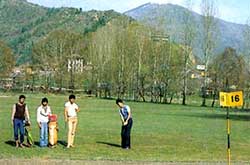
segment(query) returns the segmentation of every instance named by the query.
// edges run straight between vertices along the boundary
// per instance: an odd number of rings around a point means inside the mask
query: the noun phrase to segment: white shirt
[[[65,103],[65,108],[69,109],[68,110],[68,114],[67,112],[68,117],[76,117],[77,115],[76,110],[78,109],[78,105],[75,103],[71,104],[69,100],[68,102]]]
[[[43,122],[48,122],[49,120],[48,115],[52,114],[51,113],[51,109],[50,106],[43,107],[42,105],[38,107],[37,110],[37,121],[38,123]],[[48,110],[45,110],[46,109]]]

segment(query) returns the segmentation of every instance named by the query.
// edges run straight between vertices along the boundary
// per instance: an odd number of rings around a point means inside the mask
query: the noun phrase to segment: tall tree
[[[112,87],[113,94],[119,97],[124,97],[126,94],[128,85],[128,81],[129,77],[128,72],[130,68],[128,66],[131,54],[129,53],[130,49],[129,45],[128,26],[130,22],[127,18],[121,18],[119,19],[115,19],[111,21],[104,27],[99,29],[95,32],[91,34],[92,38],[89,51],[91,57],[91,61],[94,67],[92,71],[94,76],[94,88],[97,92],[95,93],[100,96],[106,89],[111,90]]]
[[[78,71],[74,71],[71,64],[71,68],[68,68],[68,64],[68,60],[74,60],[80,58],[84,60],[84,63],[86,63],[88,57],[86,51],[87,44],[81,34],[66,32],[68,31],[57,30],[59,31],[54,31],[49,34],[43,39],[38,42],[34,45],[32,56],[33,63],[36,68],[45,72],[45,87],[48,88],[50,87],[50,81],[48,77],[53,76],[60,88],[78,85],[79,88],[82,82],[77,81],[74,85],[75,79],[81,75],[78,76]],[[68,86],[64,83],[62,82],[68,82]],[[69,73],[68,69],[71,71]],[[76,78],[75,76],[76,73]]]
[[[212,71],[214,72],[210,72],[210,76],[211,80],[210,86],[213,87],[216,85],[219,91],[220,90],[225,91],[229,84],[229,88],[236,89],[242,89],[244,85],[244,77],[245,63],[243,57],[237,54],[235,49],[228,47],[230,48],[226,48],[222,54],[215,58],[214,59],[211,65]]]
[[[204,76],[202,88],[202,98],[203,96],[202,102],[202,106],[206,106],[206,96],[207,84],[208,66],[214,51],[216,38],[217,31],[217,27],[215,17],[217,13],[216,7],[215,0],[202,0],[201,5],[201,10],[203,17],[203,35],[204,33],[202,45],[203,56],[202,61],[205,66]]]
[[[148,71],[147,63],[148,57],[149,46],[150,42],[150,38],[149,36],[151,29],[137,23],[132,23],[129,25],[128,32],[128,37],[129,54],[131,62],[133,61],[132,65],[130,67],[130,74],[133,81],[131,83],[134,81],[132,89],[133,87],[134,91],[133,94],[133,99],[137,101],[141,100],[145,102],[146,100],[145,96],[146,90],[145,92],[146,79]]]
[[[193,0],[187,0],[185,1],[187,9],[186,12],[184,15],[183,21],[185,25],[184,26],[183,32],[182,41],[184,45],[183,49],[183,57],[184,55],[183,61],[184,65],[183,66],[183,71],[182,78],[183,76],[182,93],[182,104],[185,105],[186,105],[186,99],[188,84],[188,73],[190,68],[188,68],[189,66],[187,65],[191,63],[190,58],[190,57],[192,54],[192,49],[195,37],[195,30],[196,24],[193,15],[188,11],[189,9],[191,12],[193,4],[192,1]]]
[[[244,91],[244,96],[245,98],[244,105],[247,109],[248,108],[250,107],[250,104],[248,100],[249,100],[250,96],[250,18],[248,18],[248,20],[246,22],[244,30],[244,57],[246,64],[245,80]]]
[[[108,93],[110,93],[113,77],[113,66],[112,62],[113,52],[113,47],[115,43],[114,39],[115,33],[116,33],[114,28],[113,23],[109,23],[108,25],[99,29],[95,32],[91,34],[91,42],[89,46],[90,58],[91,62],[94,66],[92,71],[93,79],[93,90],[97,91],[96,92],[96,95],[102,97],[102,93],[104,92],[106,98]]]
[[[14,67],[15,65],[15,59],[12,51],[7,45],[7,44],[2,41],[0,41],[0,75],[4,77],[9,76],[9,75]]]

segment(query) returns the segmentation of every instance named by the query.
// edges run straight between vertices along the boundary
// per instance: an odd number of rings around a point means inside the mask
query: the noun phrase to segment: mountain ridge
[[[172,37],[174,41],[180,43],[180,34],[183,28],[183,19],[185,13],[189,13],[197,23],[196,30],[198,30],[194,49],[195,53],[200,57],[202,57],[202,48],[201,44],[203,32],[202,25],[202,21],[204,17],[198,13],[191,11],[184,7],[178,5],[172,4],[164,4],[146,3],[136,8],[129,10],[123,13],[144,24],[150,25],[155,28],[161,24],[166,32],[171,34],[173,32]],[[219,54],[223,52],[226,47],[231,47],[235,49],[241,53],[244,51],[244,29],[246,25],[242,24],[234,23],[220,19],[215,17],[215,21],[217,22],[217,26],[219,30],[218,39],[216,43],[217,47],[216,46],[214,54]],[[159,22],[162,21],[164,22]]]

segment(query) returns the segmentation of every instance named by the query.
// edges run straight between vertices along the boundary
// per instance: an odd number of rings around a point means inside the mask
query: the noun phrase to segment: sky
[[[107,10],[112,9],[118,12],[122,13],[131,9],[132,9],[149,2],[153,3],[164,4],[170,3],[175,4],[177,4],[185,7],[185,1],[187,0],[28,0],[26,1],[30,2],[44,6],[49,7],[70,7],[81,8],[86,11],[89,10],[93,9],[100,10]],[[250,1],[248,0],[219,0],[215,1],[217,9],[217,12],[216,17],[220,18],[227,21],[236,23],[245,24],[250,18]],[[201,0],[192,0],[193,4],[193,10],[198,13],[201,13],[200,8]]]

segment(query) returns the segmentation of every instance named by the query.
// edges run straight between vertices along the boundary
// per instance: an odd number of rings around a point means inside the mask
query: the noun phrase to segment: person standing
[[[48,129],[49,115],[51,115],[51,109],[49,105],[48,104],[48,100],[47,98],[43,98],[41,102],[41,104],[37,109],[37,122],[40,129],[40,147],[44,147],[48,146]]]
[[[131,147],[131,138],[130,133],[131,135],[131,130],[133,123],[131,110],[129,106],[124,104],[122,100],[121,99],[117,99],[116,102],[119,108],[119,111],[122,123],[121,134],[121,147],[124,149],[130,149]]]
[[[28,124],[31,124],[30,121],[29,113],[27,105],[25,103],[25,98],[27,98],[23,95],[21,95],[20,94],[18,103],[17,103],[13,105],[11,119],[14,130],[14,137],[16,145],[16,147],[20,147],[23,148],[24,136],[25,131],[24,130],[24,121],[26,120]],[[18,132],[20,132],[20,142],[18,136]]]
[[[65,122],[69,123],[68,124],[68,139],[67,148],[74,147],[74,140],[77,124],[78,120],[77,119],[77,112],[79,112],[80,111],[78,106],[75,102],[76,97],[74,96],[76,95],[70,95],[69,97],[69,101],[65,103],[65,107],[64,114]]]

